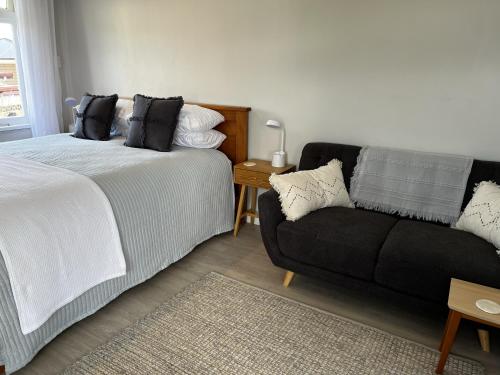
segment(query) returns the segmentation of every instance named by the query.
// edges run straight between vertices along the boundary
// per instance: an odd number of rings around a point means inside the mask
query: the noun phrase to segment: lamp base
[[[286,164],[286,153],[282,151],[278,151],[273,153],[272,161],[271,165],[274,167],[280,168],[285,166]]]

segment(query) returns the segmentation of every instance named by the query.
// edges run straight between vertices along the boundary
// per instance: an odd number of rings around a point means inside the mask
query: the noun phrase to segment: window
[[[22,125],[26,126],[28,122],[26,114],[26,104],[24,94],[24,83],[22,78],[20,57],[17,40],[16,21],[11,0],[0,0],[0,129],[18,127]]]

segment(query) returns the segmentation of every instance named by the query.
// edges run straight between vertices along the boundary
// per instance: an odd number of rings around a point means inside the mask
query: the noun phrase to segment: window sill
[[[18,125],[14,125],[4,126],[0,125],[0,132],[4,131],[8,131],[24,129],[29,129],[32,127],[28,124],[20,124]]]

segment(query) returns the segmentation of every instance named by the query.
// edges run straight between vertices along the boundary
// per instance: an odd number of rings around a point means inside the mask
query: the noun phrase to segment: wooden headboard
[[[227,137],[226,139],[219,148],[219,150],[226,154],[227,157],[232,161],[233,165],[248,160],[248,118],[251,108],[247,107],[228,106],[222,105],[216,105],[200,103],[190,103],[187,104],[194,104],[217,111],[223,115],[226,120],[215,128],[215,129],[225,134]]]
[[[242,162],[248,159],[248,116],[251,109],[250,107],[229,106],[191,102],[185,102],[188,104],[192,104],[211,109],[221,113],[226,120],[215,128],[215,129],[225,134],[227,138],[226,139],[219,148],[231,161],[234,165]],[[130,97],[119,97],[122,99],[134,100]]]

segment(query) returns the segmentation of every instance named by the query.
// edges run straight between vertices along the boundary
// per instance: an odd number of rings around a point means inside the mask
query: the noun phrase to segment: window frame
[[[0,131],[17,129],[30,128],[27,104],[26,98],[25,81],[24,81],[22,60],[20,56],[20,52],[18,40],[17,25],[15,14],[13,8],[12,1],[7,0],[7,9],[0,9],[0,23],[10,24],[13,32],[13,39],[16,55],[16,67],[18,78],[18,85],[21,98],[21,102],[24,114],[23,116],[17,116],[0,118]]]

